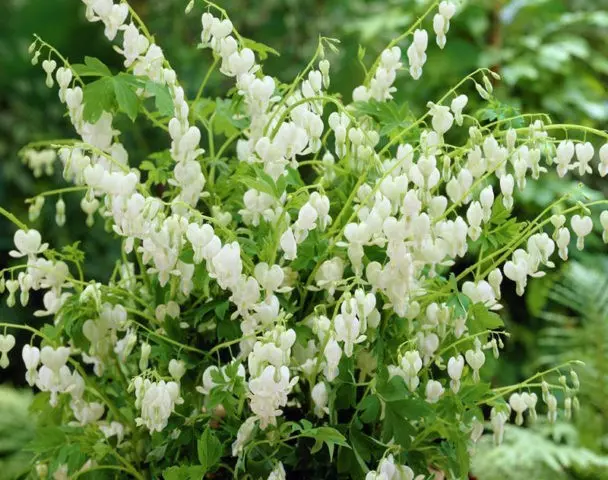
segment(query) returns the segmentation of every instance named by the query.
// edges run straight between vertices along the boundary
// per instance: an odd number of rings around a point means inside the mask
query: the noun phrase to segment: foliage
[[[15,478],[29,471],[30,454],[23,450],[33,437],[34,426],[30,420],[28,409],[32,395],[27,391],[19,391],[4,386],[0,388],[0,469],[4,478]]]
[[[604,258],[594,258],[592,263],[570,263],[558,278],[544,287],[546,303],[538,314],[546,323],[546,327],[541,330],[538,342],[539,351],[536,365],[547,365],[575,358],[583,361],[585,365],[580,371],[581,383],[583,387],[580,394],[582,408],[577,417],[577,424],[583,444],[596,451],[608,451],[608,420],[603,399],[608,395],[608,353],[605,347],[605,339],[608,334],[608,300],[606,271],[607,265]],[[541,305],[543,296],[539,294]]]
[[[414,108],[402,101],[397,76],[403,69],[400,46],[407,46],[409,75],[416,81],[424,72],[431,22],[441,49],[455,9],[449,2],[433,2],[410,28],[393,40],[367,70],[350,103],[329,90],[338,42],[321,36],[309,63],[288,82],[265,75],[275,49],[241,36],[220,7],[206,2],[200,46],[213,58],[201,82],[187,88],[130,4],[101,1],[86,5],[86,19],[100,24],[122,58],[118,68],[90,55],[76,64],[38,35],[30,47],[34,64],[41,63],[49,87],[56,85],[79,140],[63,138],[28,143],[19,153],[36,175],[58,164],[70,186],[39,191],[29,202],[29,221],[37,221],[46,202],[54,203],[55,223],[61,228],[85,219],[67,212],[64,197],[77,196],[87,224],[120,245],[120,252],[107,266],[111,273],[100,278],[85,267],[88,256],[78,242],[43,242],[41,234],[3,207],[0,213],[17,227],[10,256],[18,260],[3,270],[0,286],[9,307],[30,304],[30,293],[44,296],[34,315],[53,319],[42,326],[0,322],[0,366],[7,367],[14,352],[14,329],[32,336],[21,349],[26,381],[38,390],[32,405],[39,425],[28,449],[36,455],[38,472],[47,470],[56,477],[212,478],[216,477],[285,479],[285,474],[321,478],[423,478],[434,470],[459,479],[469,474],[471,441],[482,433],[487,411],[498,444],[514,409],[516,424],[535,416],[538,390],[553,422],[562,403],[567,416],[576,405],[579,386],[571,359],[509,386],[493,386],[485,367],[486,351],[498,359],[503,345],[504,319],[498,314],[504,275],[522,296],[529,281],[555,266],[551,258],[567,259],[572,234],[580,251],[594,227],[608,238],[607,199],[589,199],[578,189],[569,189],[546,203],[543,212],[530,222],[518,218],[514,193],[554,169],[560,179],[570,170],[586,179],[594,169],[603,176],[608,168],[608,133],[585,125],[555,124],[544,114],[520,114],[493,94],[499,74],[483,67],[469,73],[436,101]],[[220,99],[207,93],[216,69],[231,80]],[[145,148],[131,148],[142,124],[155,132],[155,143]],[[603,142],[596,165],[589,136]],[[570,376],[553,383],[554,373],[566,369]],[[479,95],[468,107],[467,86]],[[358,62],[368,65],[362,49]]]
[[[608,465],[608,457],[599,455],[581,446],[575,429],[571,424],[559,423],[549,428],[545,423],[531,428],[523,428],[509,425],[505,430],[505,442],[499,446],[493,445],[490,437],[484,436],[480,441],[473,459],[472,472],[479,478],[485,480],[516,480],[524,477],[538,480],[587,479],[605,479]]]

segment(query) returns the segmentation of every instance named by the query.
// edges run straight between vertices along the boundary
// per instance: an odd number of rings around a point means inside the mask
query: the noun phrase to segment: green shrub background
[[[453,21],[446,50],[431,49],[422,81],[412,82],[402,75],[396,100],[407,111],[417,113],[466,74],[480,66],[490,66],[504,78],[494,86],[498,101],[484,108],[483,115],[490,120],[520,111],[549,113],[553,120],[608,129],[608,0],[479,0],[464,2]],[[572,251],[577,261],[541,279],[534,280],[523,302],[511,291],[503,314],[513,335],[494,373],[498,383],[516,382],[545,365],[573,358],[583,359],[581,400],[582,408],[572,427],[559,425],[550,431],[543,425],[524,433],[512,426],[507,432],[508,441],[499,451],[482,444],[473,470],[480,480],[499,478],[607,478],[608,432],[608,254],[598,235],[583,254]],[[1,0],[0,5],[0,204],[25,220],[28,210],[23,200],[62,180],[58,172],[51,178],[36,179],[17,157],[20,147],[31,141],[72,136],[71,128],[53,89],[45,88],[42,70],[30,64],[27,49],[35,32],[73,61],[80,61],[86,55],[98,57],[110,66],[120,66],[120,58],[108,45],[99,26],[85,21],[83,4],[78,0]],[[364,75],[360,60],[369,64],[386,43],[415,20],[425,7],[423,0],[227,0],[220,2],[244,36],[264,42],[282,54],[268,57],[266,69],[285,80],[294,76],[313,54],[319,34],[340,39],[340,54],[332,58],[332,89],[348,96]],[[209,65],[209,57],[192,47],[199,42],[200,20],[197,15],[184,15],[185,2],[174,0],[133,0],[132,5],[150,27],[186,85],[198,85]],[[26,407],[30,396],[22,391],[24,383],[19,350],[11,352],[11,366],[0,377],[0,423],[0,470],[4,479],[19,475],[27,459],[26,445],[32,433]],[[84,214],[80,211],[76,197],[66,198],[69,229],[55,227],[53,205],[47,204],[34,226],[55,245],[65,245],[85,239]],[[84,244],[88,277],[107,278],[119,247],[97,222],[96,231]],[[523,192],[520,215],[534,217],[550,197],[574,186],[549,175],[543,184],[532,184]],[[142,160],[162,142],[142,123],[126,141],[128,149],[135,149]],[[1,220],[0,268],[6,266],[13,239],[6,221]],[[595,177],[586,186],[589,198],[608,195],[608,180]],[[9,310],[1,304],[0,317],[17,316],[20,322],[36,321],[24,310]],[[210,97],[227,89],[229,84],[218,76],[209,83]]]

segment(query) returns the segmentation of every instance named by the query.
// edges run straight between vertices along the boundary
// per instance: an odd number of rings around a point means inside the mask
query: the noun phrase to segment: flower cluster
[[[394,126],[369,112],[395,103],[403,62],[399,43],[408,41],[406,65],[413,79],[420,79],[429,46],[424,17],[383,51],[347,105],[329,91],[331,39],[322,38],[311,64],[288,85],[264,73],[260,60],[270,49],[240,36],[222,9],[211,4],[201,17],[201,45],[214,58],[196,97],[190,101],[162,50],[126,1],[85,0],[87,19],[104,24],[104,33],[124,59],[125,71],[115,75],[101,62],[88,58],[85,65],[72,65],[38,37],[31,48],[35,60],[48,51],[42,66],[50,88],[55,84],[79,139],[25,147],[22,156],[35,175],[51,171],[57,158],[68,186],[30,200],[30,222],[36,222],[47,196],[58,195],[55,219],[60,228],[68,223],[65,198],[76,192],[88,226],[103,219],[109,234],[121,241],[121,254],[109,280],[102,283],[86,276],[76,247],[60,250],[43,242],[41,234],[0,209],[18,228],[11,257],[22,262],[1,271],[0,292],[7,291],[7,305],[28,304],[30,292],[41,292],[44,308],[34,315],[52,317],[52,326],[40,330],[22,325],[35,335],[22,351],[26,381],[48,398],[47,406],[68,420],[91,456],[57,465],[48,450],[37,456],[60,473],[85,468],[106,468],[144,479],[138,468],[146,461],[151,477],[192,478],[220,469],[257,478],[284,479],[294,472],[314,477],[336,471],[371,480],[426,478],[429,472],[460,468],[455,476],[467,476],[462,459],[446,458],[445,441],[462,453],[484,433],[482,405],[488,405],[494,438],[498,443],[513,410],[517,425],[536,418],[535,378],[552,376],[553,369],[514,386],[492,387],[483,373],[487,353],[498,358],[504,345],[500,310],[503,289],[513,286],[523,296],[529,280],[555,267],[556,256],[567,261],[572,237],[580,250],[596,226],[608,243],[608,200],[585,202],[573,191],[557,199],[535,221],[521,222],[513,214],[519,193],[543,175],[593,174],[595,147],[586,136],[607,139],[608,134],[586,127],[554,124],[524,115],[488,123],[465,111],[470,99],[464,87],[470,81],[483,100],[491,99],[493,71],[475,71],[440,99],[429,101],[423,116]],[[144,163],[124,148],[113,122],[118,115],[149,122],[166,136],[168,148]],[[551,422],[557,418],[561,397],[566,418],[577,408],[578,379],[572,371],[570,384],[562,377],[557,385],[542,381],[542,399]],[[429,9],[438,47],[443,48],[456,6],[444,0]],[[228,99],[215,101],[203,97],[205,83],[216,67],[235,84]],[[16,338],[6,332],[0,336],[0,366],[6,369]],[[213,115],[223,115],[238,127],[235,136],[214,131]],[[599,147],[597,171],[602,177],[608,173],[608,146]]]

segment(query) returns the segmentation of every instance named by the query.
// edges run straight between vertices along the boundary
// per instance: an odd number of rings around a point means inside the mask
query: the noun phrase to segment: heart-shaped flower
[[[8,367],[9,361],[7,353],[14,347],[15,343],[15,337],[10,334],[5,335],[0,335],[0,354],[1,352],[0,361],[0,367],[4,369]]]
[[[70,354],[70,348],[66,347],[60,347],[54,350],[51,346],[46,346],[42,348],[40,355],[41,360],[44,365],[56,373],[65,365]]]
[[[41,235],[37,230],[31,229],[26,232],[26,231],[19,229],[14,236],[14,243],[17,250],[13,250],[9,252],[9,255],[15,258],[20,258],[26,256],[34,257],[36,254],[41,253],[47,249],[48,244],[42,242]]]

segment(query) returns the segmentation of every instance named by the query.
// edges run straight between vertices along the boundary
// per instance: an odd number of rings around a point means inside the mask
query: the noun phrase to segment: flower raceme
[[[26,381],[45,395],[38,408],[58,411],[74,428],[75,442],[88,442],[93,456],[52,463],[71,454],[45,450],[37,455],[42,465],[71,473],[86,465],[117,470],[137,478],[184,478],[224,469],[235,477],[288,478],[291,472],[315,477],[330,471],[374,480],[424,478],[431,469],[466,477],[466,462],[445,456],[442,440],[456,445],[461,453],[483,433],[481,405],[488,405],[495,441],[500,441],[513,409],[516,424],[535,419],[537,395],[522,384],[491,389],[483,373],[488,350],[497,358],[502,347],[501,290],[512,283],[523,296],[529,280],[555,267],[556,255],[566,261],[573,233],[581,250],[598,216],[604,240],[608,242],[608,212],[597,214],[606,200],[582,203],[573,191],[555,201],[534,222],[519,222],[512,212],[520,191],[543,175],[590,175],[595,167],[593,138],[608,139],[607,133],[574,125],[556,125],[534,118],[526,127],[523,115],[485,124],[465,111],[469,102],[464,85],[472,81],[483,100],[492,100],[492,72],[480,68],[440,99],[427,102],[427,112],[407,125],[395,126],[370,113],[389,103],[392,109],[404,69],[414,81],[422,76],[429,47],[427,23],[443,49],[456,6],[449,1],[434,3],[418,22],[382,52],[347,105],[330,92],[332,39],[321,38],[315,57],[290,85],[267,75],[258,59],[273,50],[241,37],[223,10],[210,3],[201,17],[201,45],[214,59],[206,78],[217,68],[235,87],[223,104],[204,97],[206,79],[190,101],[163,51],[127,2],[85,0],[87,20],[102,23],[105,35],[124,59],[125,71],[115,75],[95,58],[74,66],[38,37],[31,48],[35,60],[49,53],[42,65],[49,88],[56,86],[79,139],[24,147],[23,158],[36,176],[51,172],[58,159],[68,186],[30,200],[30,221],[36,221],[48,196],[56,195],[56,224],[67,225],[66,204],[76,192],[89,227],[101,218],[121,242],[122,254],[108,283],[100,283],[86,276],[76,247],[57,251],[42,241],[42,234],[0,209],[18,228],[10,256],[24,263],[2,270],[0,292],[7,291],[7,305],[28,304],[31,292],[42,292],[44,309],[34,313],[54,319],[43,330],[4,323],[0,326],[34,331],[34,339],[22,349]],[[124,147],[114,119],[121,115],[148,122],[166,135],[168,148],[144,162]],[[543,387],[542,399],[554,421],[560,408],[552,389],[563,389],[567,415],[577,403],[578,380]],[[16,338],[5,332],[0,338],[0,366],[6,367]],[[215,115],[226,115],[238,132],[230,136],[213,130]],[[598,149],[598,175],[607,174],[608,143]],[[472,265],[457,275],[451,269],[457,261]],[[143,474],[136,467],[145,461],[150,471]],[[455,428],[428,428],[432,421]],[[569,131],[565,141],[551,134]]]

